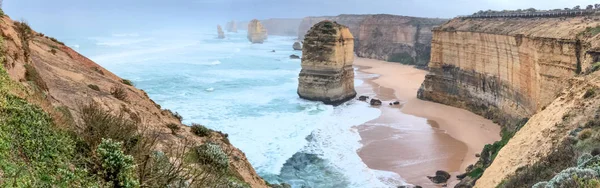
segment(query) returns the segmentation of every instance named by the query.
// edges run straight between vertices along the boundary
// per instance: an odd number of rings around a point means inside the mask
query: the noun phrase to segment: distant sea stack
[[[295,42],[293,45],[293,49],[296,50],[302,50],[302,44],[299,42]]]
[[[248,33],[247,37],[250,42],[255,43],[263,43],[267,38],[267,31],[259,21],[255,19],[253,19],[248,25]]]
[[[232,21],[228,22],[226,26],[227,32],[232,32],[237,33],[237,26],[235,21]]]
[[[218,38],[220,39],[224,39],[225,37],[225,35],[223,31],[221,26],[219,25],[217,25],[218,34]]]
[[[354,58],[353,47],[354,49],[354,38],[350,31],[346,26],[330,21],[325,20],[318,23],[311,28],[304,39],[302,61],[301,65],[302,69],[299,75],[298,95],[304,99],[316,101],[321,101],[327,104],[331,104],[335,105],[340,104],[355,97],[356,93],[354,86],[354,71],[352,66]]]

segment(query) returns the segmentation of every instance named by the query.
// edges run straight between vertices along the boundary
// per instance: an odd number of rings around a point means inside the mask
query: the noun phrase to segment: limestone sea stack
[[[237,33],[237,27],[236,22],[232,20],[233,21],[228,22],[226,26],[227,32],[232,32]]]
[[[295,42],[293,45],[293,49],[296,50],[302,50],[302,44],[299,42]]]
[[[326,20],[318,23],[309,30],[304,39],[303,45],[303,52],[301,64],[302,68],[299,77],[298,95],[304,99],[316,101],[321,101],[327,104],[331,104],[335,105],[340,104],[355,97],[356,93],[354,86],[354,71],[352,66],[354,58],[353,50],[354,46],[354,39],[348,28],[335,22]]]
[[[220,39],[224,39],[225,37],[225,35],[223,31],[221,26],[219,25],[217,25],[218,34],[218,38]]]
[[[257,19],[253,19],[248,25],[248,31],[247,37],[250,42],[255,43],[263,43],[267,38],[267,30],[263,26]]]

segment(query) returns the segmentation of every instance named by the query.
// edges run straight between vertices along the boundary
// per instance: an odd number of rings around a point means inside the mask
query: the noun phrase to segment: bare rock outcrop
[[[217,25],[218,38],[220,39],[224,39],[225,37],[225,35],[223,31],[221,26],[219,25]]]
[[[247,33],[248,31],[247,37],[250,42],[255,43],[263,43],[267,38],[267,31],[266,29],[258,20],[254,19],[248,24],[248,28]]]
[[[354,88],[354,71],[352,66],[354,58],[353,50],[354,44],[354,39],[349,29],[345,26],[332,21],[322,21],[312,27],[305,37],[302,60],[302,69],[299,75],[299,80],[298,93],[301,98],[309,100],[321,101],[327,104],[339,104],[356,97],[356,92]]]
[[[302,50],[302,44],[299,42],[295,42],[293,45],[293,49],[296,50]]]
[[[232,32],[237,33],[237,27],[236,22],[232,20],[233,21],[228,22],[226,26],[227,33],[228,32]]]

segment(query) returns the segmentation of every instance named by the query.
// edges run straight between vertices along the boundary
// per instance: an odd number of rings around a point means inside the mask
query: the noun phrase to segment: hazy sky
[[[491,9],[495,10],[527,8],[532,7],[539,9],[551,9],[586,5],[600,2],[592,0],[4,0],[3,10],[14,19],[18,20],[23,19],[27,20],[34,29],[53,35],[75,34],[80,31],[89,32],[112,32],[121,30],[152,29],[187,26],[191,27],[195,26],[199,27],[203,25],[213,27],[218,23],[222,23],[229,19],[241,20],[273,18],[301,18],[307,16],[350,14],[372,14],[381,13],[425,17],[438,17],[449,18],[459,15],[471,14],[479,10]]]

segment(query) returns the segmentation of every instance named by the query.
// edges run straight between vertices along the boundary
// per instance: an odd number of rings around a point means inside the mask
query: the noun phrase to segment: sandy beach
[[[427,101],[423,101],[416,98],[417,92],[428,71],[417,69],[411,66],[376,60],[360,58],[356,58],[354,64],[358,69],[356,77],[366,83],[356,88],[358,95],[364,95],[382,100],[385,105],[378,107],[382,112],[381,116],[358,127],[363,146],[358,152],[363,161],[372,169],[391,171],[397,173],[409,183],[426,187],[435,186],[425,176],[434,175],[436,170],[444,170],[450,172],[453,176],[449,182],[450,186],[458,182],[454,176],[463,173],[467,166],[477,161],[475,154],[481,151],[485,144],[492,143],[500,139],[500,127],[491,121],[465,110]],[[400,101],[402,105],[392,106],[387,104],[394,101]]]

